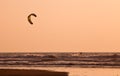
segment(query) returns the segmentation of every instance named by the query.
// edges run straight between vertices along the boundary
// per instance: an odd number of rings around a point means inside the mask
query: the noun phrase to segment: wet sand
[[[41,70],[29,70],[19,69],[21,70],[17,69],[0,69],[0,76],[68,76],[68,73],[66,72],[57,72],[53,71]]]

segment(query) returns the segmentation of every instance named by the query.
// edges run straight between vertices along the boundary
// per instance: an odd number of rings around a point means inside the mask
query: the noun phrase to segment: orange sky
[[[92,51],[100,52],[104,51],[109,52],[119,52],[120,48],[120,1],[118,0],[11,0],[1,0],[0,3],[0,18],[1,16],[0,23],[0,52],[74,52],[94,52]],[[31,13],[33,13],[33,12],[37,14],[37,18],[32,17],[34,24],[33,26],[30,25],[27,20],[27,16]]]

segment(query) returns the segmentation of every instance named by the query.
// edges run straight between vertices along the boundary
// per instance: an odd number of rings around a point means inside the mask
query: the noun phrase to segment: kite
[[[27,18],[29,23],[32,24],[33,24],[32,19],[31,21],[31,16],[37,17],[37,15],[33,13],[30,14],[30,16],[29,14]]]

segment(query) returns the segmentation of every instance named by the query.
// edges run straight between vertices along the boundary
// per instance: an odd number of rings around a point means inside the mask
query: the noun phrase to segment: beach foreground
[[[68,73],[66,72],[57,72],[44,70],[31,70],[17,69],[0,69],[0,76],[68,76]]]

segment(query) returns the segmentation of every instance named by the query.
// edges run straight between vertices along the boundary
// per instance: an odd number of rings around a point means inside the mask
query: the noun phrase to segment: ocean
[[[0,69],[35,69],[56,71],[67,72],[69,73],[69,76],[119,76],[120,74],[120,54],[118,53],[0,53]]]

